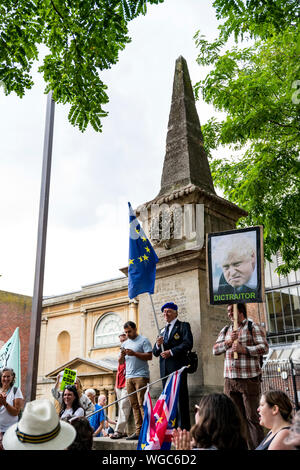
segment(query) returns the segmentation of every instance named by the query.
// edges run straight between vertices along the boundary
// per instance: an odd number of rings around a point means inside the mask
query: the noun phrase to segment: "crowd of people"
[[[248,450],[247,439],[239,410],[231,398],[222,393],[205,395],[196,408],[195,419],[195,424],[190,431],[184,430],[177,428],[173,433],[172,441],[176,450]],[[288,396],[283,392],[279,390],[273,390],[262,394],[258,410],[261,425],[270,430],[254,450],[300,450],[300,411],[297,411],[292,418],[292,404]]]
[[[108,437],[116,439],[138,440],[144,417],[143,405],[145,392],[150,379],[149,364],[153,357],[159,357],[162,387],[168,375],[187,364],[187,353],[193,348],[193,339],[190,324],[178,320],[178,306],[171,301],[161,307],[166,324],[159,334],[153,346],[145,336],[140,335],[134,322],[129,321],[124,324],[124,331],[120,332],[120,349],[115,387],[118,404],[117,420],[110,419],[106,413],[106,396],[101,394],[97,397],[96,389],[90,388],[84,391],[78,376],[73,385],[67,385],[61,391],[59,374],[52,390],[53,403],[47,399],[34,400],[25,404],[21,389],[15,385],[16,374],[11,368],[5,368],[0,371],[0,449],[43,449],[92,450],[94,437]],[[248,320],[245,304],[238,304],[237,328],[233,324],[233,305],[228,305],[228,317],[231,323],[221,330],[213,347],[213,355],[224,354],[224,393],[213,393],[203,396],[195,409],[194,423],[191,428],[186,369],[181,376],[176,424],[172,439],[174,450],[300,450],[300,410],[296,414],[287,394],[279,390],[271,390],[261,393],[261,369],[260,358],[268,349],[268,343],[260,326]],[[128,422],[132,409],[135,428],[134,434],[128,435]],[[238,358],[233,361],[234,353],[238,353]]]

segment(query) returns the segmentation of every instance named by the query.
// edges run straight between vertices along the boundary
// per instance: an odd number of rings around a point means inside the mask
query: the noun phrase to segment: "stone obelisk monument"
[[[223,390],[223,357],[212,356],[212,348],[219,331],[228,320],[225,306],[213,306],[208,303],[205,234],[234,229],[239,218],[248,215],[244,210],[216,195],[210,170],[208,159],[203,146],[203,138],[187,64],[183,57],[179,57],[176,62],[171,106],[166,143],[166,150],[159,194],[152,200],[138,207],[136,212],[160,260],[157,266],[156,284],[153,299],[159,325],[164,326],[163,316],[160,309],[165,302],[172,301],[178,305],[178,319],[190,322],[194,339],[194,350],[198,351],[199,361],[198,371],[194,374],[189,375],[190,412],[203,394]],[[146,336],[154,344],[157,334],[151,303],[148,294],[141,294],[138,298],[139,303],[138,326],[139,333]],[[159,379],[159,365],[157,357],[150,362],[151,382]],[[161,391],[160,383],[151,388],[151,397],[157,397]]]

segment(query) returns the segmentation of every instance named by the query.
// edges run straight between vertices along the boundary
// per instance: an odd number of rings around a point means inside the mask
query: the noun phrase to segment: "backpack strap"
[[[223,330],[224,337],[226,335],[229,328],[229,325],[226,325]]]
[[[248,329],[251,335],[252,335],[253,322],[250,320],[248,320]]]

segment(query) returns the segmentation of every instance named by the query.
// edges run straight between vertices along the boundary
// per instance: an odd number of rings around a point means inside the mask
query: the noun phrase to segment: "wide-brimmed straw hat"
[[[48,399],[41,399],[28,402],[25,407],[20,421],[10,426],[3,436],[3,446],[5,450],[62,450],[67,448],[74,440],[76,436],[76,430],[72,425],[59,419],[54,406]]]

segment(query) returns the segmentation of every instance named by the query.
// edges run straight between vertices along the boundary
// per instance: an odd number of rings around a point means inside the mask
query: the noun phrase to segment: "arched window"
[[[94,347],[101,347],[114,346],[119,344],[119,335],[123,328],[123,320],[117,314],[113,313],[107,313],[99,319],[96,325],[94,335]]]
[[[69,361],[70,357],[69,358],[70,352],[70,334],[66,331],[62,331],[58,336],[57,340],[57,344],[56,359],[57,364],[63,364]]]

